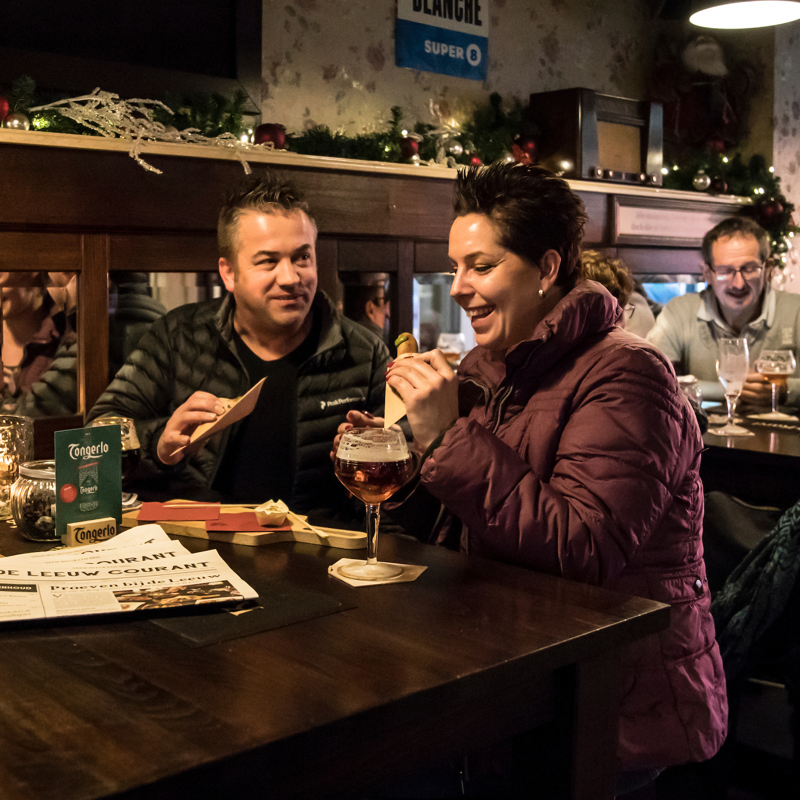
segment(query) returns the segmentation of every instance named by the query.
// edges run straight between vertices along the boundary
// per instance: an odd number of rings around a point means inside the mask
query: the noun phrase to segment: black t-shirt
[[[248,374],[250,388],[265,377],[256,407],[233,431],[212,487],[222,494],[224,501],[236,503],[261,503],[271,499],[282,500],[289,505],[296,466],[296,435],[297,423],[296,410],[298,369],[316,350],[320,336],[321,320],[316,313],[312,330],[300,346],[283,358],[265,362],[251,350],[234,329],[233,334],[235,348]]]

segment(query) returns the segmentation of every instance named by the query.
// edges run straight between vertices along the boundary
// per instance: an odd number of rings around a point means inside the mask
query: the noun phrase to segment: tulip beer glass
[[[772,395],[771,401],[772,405],[771,412],[760,416],[761,419],[783,420],[796,420],[796,417],[782,413],[778,411],[778,394],[780,389],[786,387],[788,376],[794,372],[797,363],[792,350],[763,350],[755,364],[756,370],[770,382]]]
[[[406,441],[401,431],[379,428],[353,428],[342,435],[335,457],[335,471],[338,479],[351,493],[364,502],[366,507],[367,557],[366,561],[342,567],[340,571],[346,577],[364,581],[384,580],[402,574],[402,567],[377,561],[377,544],[380,510],[380,503],[388,499],[409,480],[412,472],[412,462]]]

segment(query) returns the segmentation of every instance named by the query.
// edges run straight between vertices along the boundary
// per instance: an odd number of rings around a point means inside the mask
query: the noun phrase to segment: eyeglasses
[[[749,280],[759,277],[765,266],[765,265],[750,262],[739,268],[735,268],[731,266],[723,266],[709,267],[719,281],[725,281],[732,280],[738,272],[741,274],[744,280]]]

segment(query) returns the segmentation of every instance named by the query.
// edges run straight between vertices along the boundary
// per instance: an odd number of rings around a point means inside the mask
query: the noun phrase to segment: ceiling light
[[[690,23],[702,27],[724,29],[739,29],[763,27],[781,24],[800,19],[800,3],[795,0],[702,0],[693,4],[694,13],[690,17]]]

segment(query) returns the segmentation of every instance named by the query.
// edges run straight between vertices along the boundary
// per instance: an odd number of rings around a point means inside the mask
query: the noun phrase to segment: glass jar
[[[54,460],[41,460],[22,463],[19,467],[19,477],[11,488],[11,510],[18,529],[24,538],[34,541],[59,541],[56,529],[56,485]]]

